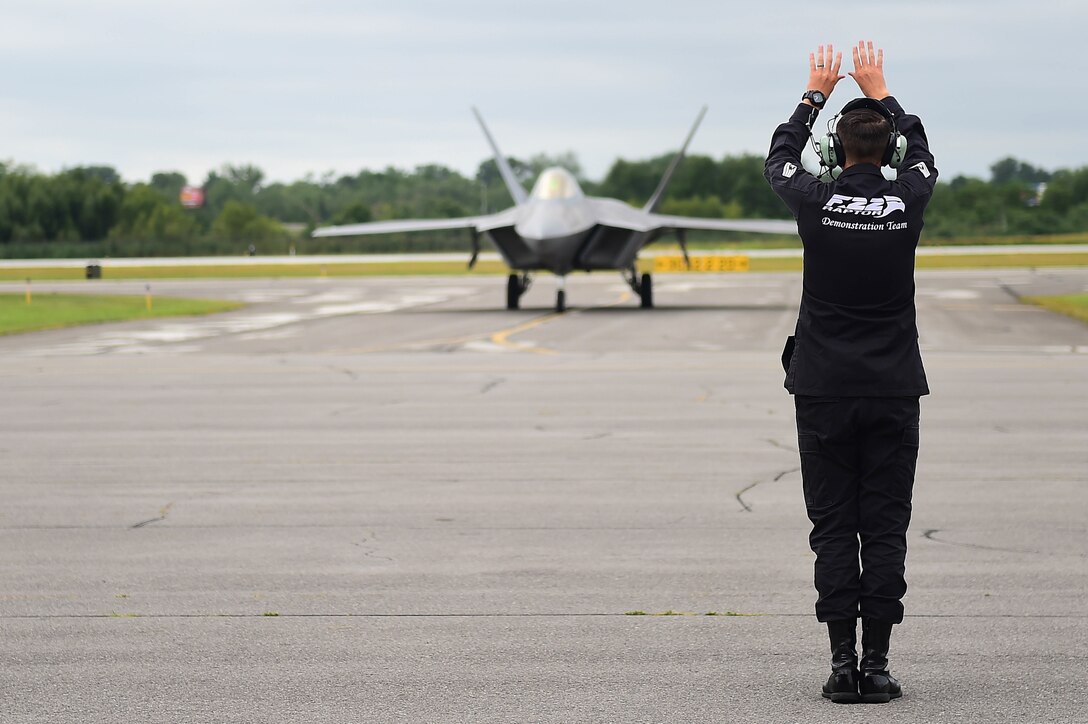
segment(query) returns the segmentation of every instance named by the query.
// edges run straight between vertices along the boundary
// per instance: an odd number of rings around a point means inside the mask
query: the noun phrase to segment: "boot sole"
[[[894,698],[899,698],[903,695],[901,693],[894,695],[887,693],[877,693],[875,694],[862,694],[859,698],[861,703],[887,703]]]
[[[822,693],[823,697],[831,700],[832,702],[842,704],[858,703],[860,699],[859,695],[857,693],[849,692],[836,692],[834,693]]]

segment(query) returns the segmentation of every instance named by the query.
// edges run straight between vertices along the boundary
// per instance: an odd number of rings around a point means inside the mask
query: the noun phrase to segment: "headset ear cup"
[[[840,161],[837,151],[838,144],[836,135],[830,133],[819,138],[818,150],[821,161],[823,165],[829,168],[834,168],[838,166]]]
[[[892,141],[889,145],[889,149],[887,165],[893,168],[898,168],[902,163],[905,157],[907,148],[907,139],[896,132]]]

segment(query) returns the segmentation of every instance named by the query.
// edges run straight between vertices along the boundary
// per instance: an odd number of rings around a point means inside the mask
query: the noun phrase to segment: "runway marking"
[[[968,300],[977,299],[981,296],[979,292],[967,289],[944,289],[920,287],[916,291],[916,297],[926,297],[939,300]]]
[[[226,334],[236,334],[261,331],[294,323],[303,320],[302,315],[287,313],[265,313],[244,315],[226,318],[213,318],[189,322],[167,322],[146,330],[116,331],[94,333],[74,342],[21,351],[17,354],[30,356],[73,355],[81,356],[108,353],[129,353],[144,354],[156,348],[150,345],[177,343],[208,339]]]
[[[295,289],[285,289],[281,290],[273,289],[262,289],[258,290],[247,290],[240,294],[238,298],[242,301],[248,303],[259,303],[279,301],[305,295],[306,291]]]
[[[567,315],[577,315],[590,309],[600,309],[614,307],[629,301],[632,297],[630,291],[626,291],[614,301],[606,304],[564,313],[549,313],[511,327],[492,332],[483,332],[450,338],[436,338],[364,348],[344,350],[349,353],[360,354],[406,350],[423,349],[431,347],[460,347],[467,351],[497,353],[513,351],[526,352],[543,355],[556,355],[559,351],[530,344],[511,341],[510,337]]]
[[[530,343],[510,342],[509,337],[547,323],[563,315],[562,311],[538,317],[527,322],[494,333],[488,338],[491,343],[505,349],[516,351],[526,351],[538,354],[549,355],[557,354],[555,350],[536,346]]]
[[[474,340],[462,344],[461,348],[467,351],[491,353],[510,351],[500,346],[487,341],[481,340]]]
[[[923,342],[919,348],[925,352],[936,352],[960,354],[996,354],[1000,355],[1011,354],[1038,355],[1072,355],[1088,354],[1088,345],[989,345],[966,348],[959,348],[938,344],[931,345]]]
[[[350,302],[358,301],[360,294],[358,290],[343,290],[341,291],[328,291],[307,296],[292,300],[294,304],[328,304]]]
[[[1047,312],[1042,308],[1019,303],[1013,304],[980,304],[965,302],[944,302],[935,305],[942,309],[950,311],[986,311],[1003,312],[1024,313]]]
[[[155,354],[158,350],[157,345],[176,345],[169,348],[172,354],[191,350],[178,347],[179,343],[210,339],[226,335],[276,334],[271,331],[301,322],[357,314],[381,314],[440,303],[453,297],[470,295],[475,291],[466,287],[444,287],[427,294],[409,290],[388,301],[359,301],[359,295],[353,291],[320,293],[301,299],[291,299],[293,304],[311,305],[311,309],[283,312],[237,312],[229,316],[216,316],[188,321],[167,321],[143,330],[113,330],[91,333],[71,342],[20,351],[16,354],[28,356],[82,356],[102,354]],[[286,290],[287,296],[295,296],[294,290]]]
[[[502,330],[491,335],[489,339],[494,344],[504,348],[519,351],[526,351],[544,355],[553,355],[558,353],[554,350],[525,343],[510,342],[509,337],[545,324],[565,315],[566,313],[557,312],[542,316],[508,329]],[[618,299],[608,304],[592,307],[588,309],[601,309],[614,307],[629,301],[632,297],[631,291],[624,291]]]

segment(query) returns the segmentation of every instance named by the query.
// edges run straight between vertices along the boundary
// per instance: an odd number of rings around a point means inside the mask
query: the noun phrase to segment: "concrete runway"
[[[656,278],[657,310],[641,310],[616,275],[571,278],[568,314],[551,315],[555,286],[541,277],[516,313],[502,310],[505,279],[493,277],[156,281],[154,293],[246,300],[251,307],[216,317],[125,323],[0,338],[0,501],[0,722],[610,721],[621,722],[1088,722],[1088,417],[1088,325],[1019,304],[1014,296],[1088,290],[1088,269],[925,272],[917,274],[921,343],[934,394],[923,401],[922,442],[908,570],[907,618],[893,639],[892,668],[904,683],[905,698],[881,707],[832,705],[817,693],[826,673],[826,635],[812,615],[811,570],[790,399],[782,388],[778,352],[795,319],[800,280],[797,274],[677,275]],[[106,281],[34,287],[143,294],[143,284]]]

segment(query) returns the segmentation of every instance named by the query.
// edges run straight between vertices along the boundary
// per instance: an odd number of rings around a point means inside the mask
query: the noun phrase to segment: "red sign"
[[[187,185],[182,187],[180,194],[180,201],[183,207],[190,209],[201,208],[204,204],[204,192],[202,188]]]

